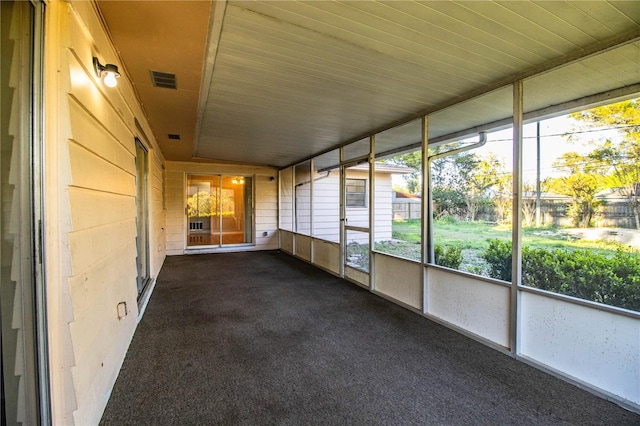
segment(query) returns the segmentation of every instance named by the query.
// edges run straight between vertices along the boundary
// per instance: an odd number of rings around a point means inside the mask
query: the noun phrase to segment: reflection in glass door
[[[187,246],[220,246],[227,245],[248,244],[253,242],[253,229],[252,202],[253,198],[252,185],[252,178],[245,176],[223,176],[219,175],[207,176],[200,176],[192,175],[187,177]]]

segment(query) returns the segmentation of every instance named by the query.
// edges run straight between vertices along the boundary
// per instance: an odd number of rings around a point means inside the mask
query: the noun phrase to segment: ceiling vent
[[[152,81],[155,87],[167,88],[172,89],[177,89],[177,82],[175,74],[156,71],[151,70],[151,75]]]
[[[179,134],[168,134],[168,139],[173,140],[181,140],[181,138]]]

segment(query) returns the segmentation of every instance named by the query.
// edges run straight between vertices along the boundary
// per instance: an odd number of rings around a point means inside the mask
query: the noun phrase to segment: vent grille
[[[168,134],[168,139],[173,140],[181,140],[181,138],[179,134]]]
[[[157,87],[173,89],[177,89],[177,82],[175,74],[156,71],[151,71],[151,77],[153,84]]]

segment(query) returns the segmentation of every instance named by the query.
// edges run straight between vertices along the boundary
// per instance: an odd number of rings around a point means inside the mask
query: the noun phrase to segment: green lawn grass
[[[448,245],[457,244],[468,250],[481,250],[487,247],[487,239],[497,239],[511,242],[512,236],[512,230],[510,226],[480,222],[448,221],[434,221],[434,240],[436,244]],[[611,242],[601,241],[578,240],[573,238],[561,228],[555,227],[525,227],[523,231],[523,244],[535,248],[576,250],[589,249],[605,255],[614,253],[619,245]],[[394,239],[409,242],[420,243],[420,236],[421,220],[397,220],[392,223],[392,235]]]
[[[471,222],[448,220],[434,221],[434,243],[445,246],[456,245],[461,246],[464,259],[460,269],[484,275],[486,264],[480,256],[483,250],[488,246],[488,239],[497,239],[511,242],[512,236],[511,226],[480,222]],[[522,240],[523,245],[533,248],[552,250],[559,249],[571,251],[576,250],[588,250],[606,256],[612,256],[621,246],[612,242],[582,240],[573,238],[567,231],[557,227],[528,227],[523,229]],[[376,243],[376,250],[395,255],[415,260],[420,260],[420,244],[421,220],[399,220],[393,221],[392,230],[393,241],[381,242]]]

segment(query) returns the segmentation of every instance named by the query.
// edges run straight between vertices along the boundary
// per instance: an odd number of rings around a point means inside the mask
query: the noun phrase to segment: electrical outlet
[[[117,311],[118,319],[120,320],[127,316],[128,314],[127,306],[126,302],[119,302],[117,306]]]

